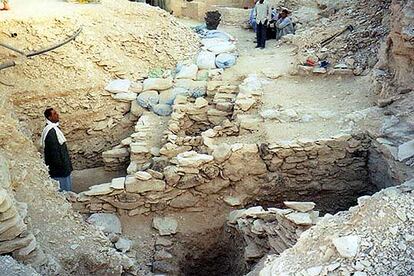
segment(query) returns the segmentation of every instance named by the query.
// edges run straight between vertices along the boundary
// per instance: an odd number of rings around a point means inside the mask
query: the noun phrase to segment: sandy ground
[[[345,132],[341,120],[348,114],[374,106],[374,95],[369,89],[371,80],[367,77],[341,76],[295,76],[290,74],[294,69],[294,63],[296,52],[296,47],[284,44],[278,45],[275,40],[269,40],[265,49],[255,49],[255,35],[252,31],[230,26],[225,26],[220,29],[236,37],[240,56],[235,66],[225,71],[223,78],[242,80],[250,74],[256,74],[260,77],[266,79],[268,83],[264,85],[264,93],[262,99],[262,105],[257,109],[249,112],[251,117],[258,118],[261,111],[278,108],[295,110],[301,119],[304,115],[307,119],[302,122],[295,122],[281,123],[276,120],[262,120],[263,126],[259,131],[235,137],[217,139],[217,143],[224,142],[232,143],[241,142],[275,142],[303,138],[316,139],[325,138]],[[265,77],[269,73],[280,76],[276,79],[269,79]]]

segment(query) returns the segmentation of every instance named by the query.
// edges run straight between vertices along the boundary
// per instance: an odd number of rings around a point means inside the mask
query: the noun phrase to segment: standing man
[[[59,114],[52,108],[48,108],[43,112],[46,119],[46,125],[41,136],[41,143],[44,150],[44,156],[46,165],[49,167],[49,173],[52,178],[60,182],[60,191],[71,191],[72,187],[71,173],[73,170],[67,147],[66,143],[66,139],[63,133],[59,128]]]
[[[256,34],[257,40],[257,44],[256,48],[259,48],[264,49],[265,47],[266,39],[267,25],[269,24],[271,17],[271,6],[264,0],[259,0],[256,4],[254,8],[254,16],[256,21],[257,27]]]

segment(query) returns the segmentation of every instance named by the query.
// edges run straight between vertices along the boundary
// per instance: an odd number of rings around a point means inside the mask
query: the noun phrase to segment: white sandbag
[[[173,86],[173,82],[172,78],[149,78],[145,80],[144,79],[143,87],[144,85],[143,90],[146,91],[151,90],[155,90],[159,91],[166,90],[172,87]]]
[[[131,81],[126,79],[116,79],[118,80],[114,80],[110,81],[104,89],[109,92],[111,93],[128,92],[131,85]]]
[[[201,40],[201,44],[206,47],[210,47],[220,43],[226,42],[229,40],[225,40],[218,38],[205,38]]]
[[[201,51],[198,56],[197,59],[197,65],[199,69],[214,69],[216,68],[215,61],[215,54],[207,51]]]
[[[235,40],[234,37],[229,34],[228,33],[216,30],[209,30],[205,35],[204,37],[207,38],[217,38],[228,41],[233,41]]]
[[[154,113],[160,116],[167,116],[171,115],[172,111],[173,111],[171,106],[166,104],[158,104],[154,106],[153,105],[152,109]]]
[[[230,53],[235,51],[236,49],[236,45],[232,43],[228,42],[222,42],[214,45],[208,46],[210,47],[205,47],[207,50],[217,55],[219,54],[226,53]]]
[[[219,68],[228,68],[236,64],[236,57],[234,54],[222,53],[223,54],[219,54],[216,58],[216,66]]]
[[[189,93],[186,95],[196,98],[201,97],[206,95],[207,91],[207,82],[205,81],[196,81],[184,79],[180,79],[182,80],[176,80],[175,84],[177,88],[183,88]]]
[[[177,72],[176,79],[190,79],[195,80],[197,76],[198,69],[197,65],[193,64],[187,66],[185,65],[183,65],[178,73]]]
[[[145,108],[149,108],[156,105],[159,101],[159,95],[157,91],[145,91],[138,95],[137,100],[140,106]]]

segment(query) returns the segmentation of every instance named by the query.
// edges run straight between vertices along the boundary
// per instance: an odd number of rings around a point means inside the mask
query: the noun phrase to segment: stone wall
[[[124,177],[113,179],[111,183],[92,186],[89,191],[81,192],[74,205],[79,211],[88,213],[99,212],[127,212],[132,216],[138,214],[183,209],[190,211],[196,211],[216,205],[244,206],[253,202],[260,202],[276,204],[284,200],[309,199],[315,200],[323,211],[334,211],[349,206],[357,195],[376,190],[369,182],[367,167],[369,140],[363,135],[357,136],[343,136],[325,140],[313,141],[301,141],[294,143],[263,145],[250,144],[216,145],[203,154],[192,151],[185,151],[168,160],[161,166],[141,170]],[[337,197],[337,201],[332,204],[332,197],[323,196],[328,194]]]

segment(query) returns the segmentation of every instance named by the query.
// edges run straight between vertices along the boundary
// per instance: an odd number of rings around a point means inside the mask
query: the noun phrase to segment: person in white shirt
[[[264,49],[265,47],[266,39],[267,25],[269,24],[271,17],[271,7],[266,0],[258,0],[254,8],[254,17],[257,25],[256,34],[257,40],[257,44],[256,48],[259,48]]]

